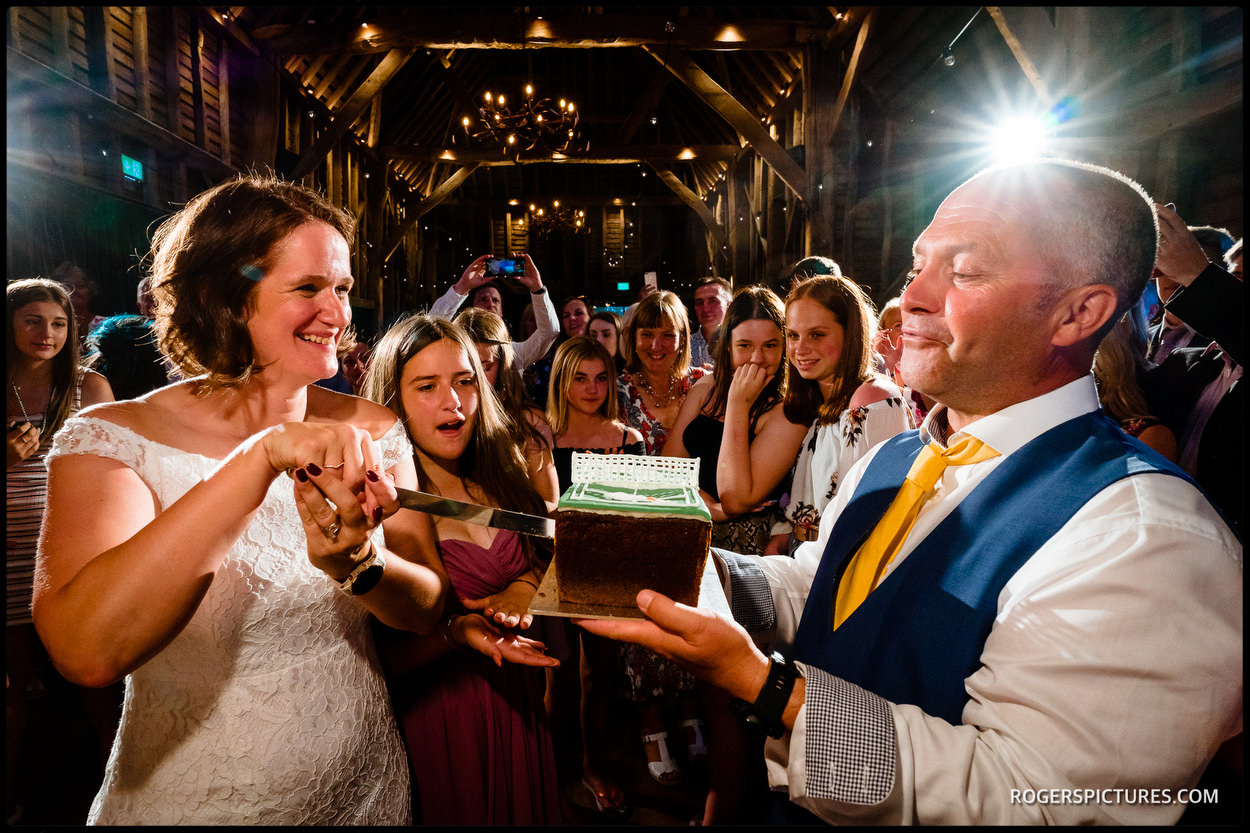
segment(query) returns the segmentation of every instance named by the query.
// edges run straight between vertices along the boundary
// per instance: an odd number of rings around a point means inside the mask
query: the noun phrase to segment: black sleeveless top
[[[699,475],[699,487],[716,500],[720,500],[716,478],[719,454],[723,439],[724,425],[722,421],[699,412],[689,423],[682,434],[682,440],[688,456],[700,458]],[[783,478],[767,499],[776,501],[788,490],[789,476]],[[754,431],[749,434],[749,440],[754,441]]]
[[[561,494],[571,486],[571,478],[572,456],[573,452],[592,453],[611,453],[632,454],[645,457],[645,444],[642,440],[627,445],[628,428],[623,433],[620,447],[614,448],[564,448],[557,445],[552,449]]]

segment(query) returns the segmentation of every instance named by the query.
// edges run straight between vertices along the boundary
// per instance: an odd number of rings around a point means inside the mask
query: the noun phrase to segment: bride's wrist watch
[[[370,553],[356,565],[348,577],[337,585],[341,591],[350,596],[360,596],[374,589],[382,578],[386,562],[381,550],[369,543]]]

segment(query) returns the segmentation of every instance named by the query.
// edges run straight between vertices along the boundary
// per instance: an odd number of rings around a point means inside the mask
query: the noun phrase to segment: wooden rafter
[[[698,194],[692,191],[669,169],[656,165],[650,165],[661,179],[700,219],[719,247],[727,246],[728,242],[714,215]]]
[[[396,49],[387,56],[353,94],[341,110],[337,112],[332,123],[319,135],[314,143],[304,154],[291,172],[291,178],[297,180],[311,172],[347,132],[386,84],[410,58],[412,53]]]
[[[770,135],[755,116],[682,52],[676,51],[667,58],[653,50],[643,47],[649,53],[726,120],[755,150],[786,185],[801,199],[806,202],[807,174]]]
[[[443,14],[415,17],[386,17],[368,20],[369,27],[324,27],[316,31],[290,23],[260,27],[252,35],[277,54],[370,53],[397,49],[448,49],[595,48],[662,47],[670,41],[664,26],[671,18],[642,14],[576,14],[552,20],[527,20],[524,29],[518,27],[515,13],[482,14],[478,13]],[[674,49],[730,51],[749,50],[792,50],[825,34],[825,28],[786,21],[744,20],[729,24],[718,20],[683,17],[670,38]]]
[[[409,231],[413,228],[423,215],[439,204],[458,188],[477,168],[478,164],[471,164],[460,168],[418,204],[409,208],[403,221],[388,237],[381,248],[381,262],[386,261],[400,245]]]
[[[1013,34],[1004,17],[999,7],[985,7],[1016,59],[1024,73],[1034,88],[1042,102],[1048,107],[1052,107],[1055,103],[1055,99],[1021,43]]]
[[[537,163],[618,165],[648,163],[666,164],[700,160],[723,161],[735,158],[740,151],[739,145],[641,145],[597,146],[590,153],[568,156],[537,152],[525,155],[515,162],[501,150],[487,150],[435,147],[407,146],[386,146],[380,151],[385,158],[397,161],[451,161],[463,164],[471,162],[485,166],[506,166],[514,164],[528,165]]]
[[[860,59],[876,13],[876,8],[869,10],[860,27],[852,54],[843,78],[843,82],[835,104],[830,135],[835,134],[839,123],[853,82],[859,65]]]

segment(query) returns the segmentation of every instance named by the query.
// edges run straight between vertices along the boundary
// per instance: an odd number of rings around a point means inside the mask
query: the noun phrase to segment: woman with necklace
[[[80,368],[80,347],[73,306],[64,287],[56,281],[36,278],[12,282],[7,285],[8,347],[6,354],[6,521],[6,650],[7,698],[6,819],[15,813],[10,790],[26,712],[26,691],[35,636],[32,625],[31,600],[37,538],[46,502],[47,476],[44,457],[52,437],[68,417],[82,407],[114,399],[108,383],[100,374]]]
[[[648,456],[660,456],[690,387],[707,372],[702,367],[690,367],[690,328],[687,310],[674,292],[662,291],[650,294],[640,302],[624,332],[623,345],[627,358],[625,370],[618,376],[617,389],[624,422],[641,431]]]
[[[648,456],[660,456],[692,385],[707,372],[702,367],[690,367],[690,329],[688,312],[679,298],[670,291],[653,292],[640,301],[626,327],[623,342],[627,357],[626,368],[616,381],[623,422],[641,432]],[[627,684],[625,695],[639,705],[649,773],[660,785],[679,786],[682,778],[680,767],[671,756],[661,703],[675,696],[681,708],[689,759],[697,763],[707,758],[701,730],[702,722],[696,718],[695,678],[672,662],[642,647],[622,642],[620,648]]]

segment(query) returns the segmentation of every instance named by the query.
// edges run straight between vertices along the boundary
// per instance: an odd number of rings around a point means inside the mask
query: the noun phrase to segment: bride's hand
[[[399,508],[395,487],[390,477],[381,471],[374,444],[368,433],[349,425],[312,425],[307,430],[283,425],[272,443],[278,461],[301,459],[293,454],[306,454],[304,463],[293,467],[294,497],[305,533],[310,561],[337,581],[343,581],[363,555],[361,551],[373,530]],[[318,449],[317,440],[324,442]]]
[[[339,469],[341,479],[358,488],[364,477],[366,455],[371,454],[376,458],[375,444],[367,431],[347,423],[319,423],[293,422],[274,426],[259,434],[259,443],[273,472],[293,474],[294,470],[312,463],[324,469],[331,468]]]

